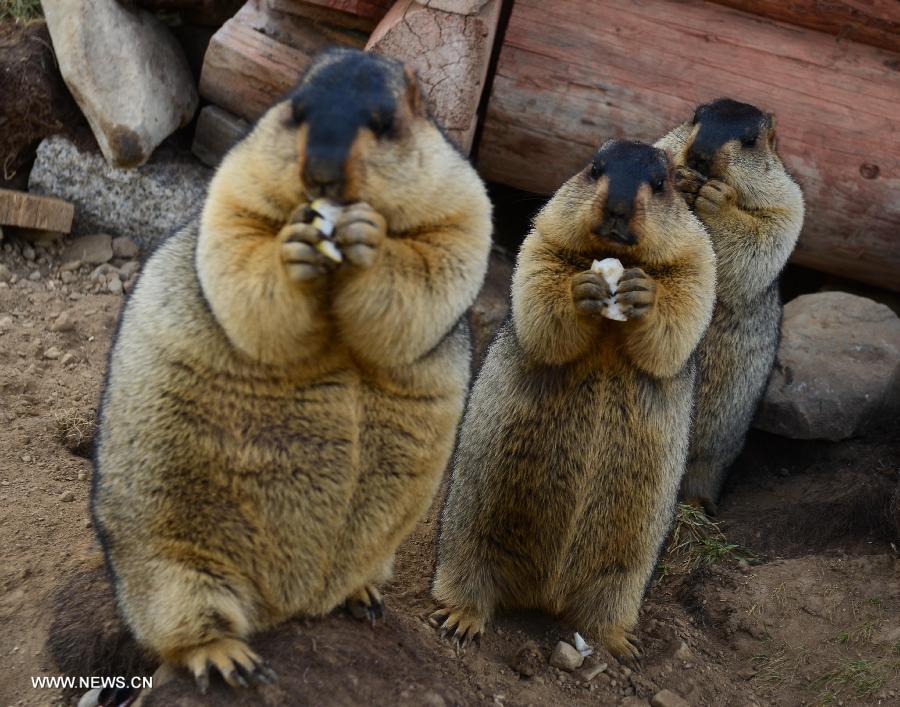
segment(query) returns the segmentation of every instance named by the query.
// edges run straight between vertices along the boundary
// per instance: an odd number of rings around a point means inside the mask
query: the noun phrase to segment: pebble
[[[68,271],[62,271],[60,274],[61,281],[65,284],[71,284],[76,278],[73,272],[66,270]]]
[[[77,270],[81,266],[82,262],[79,258],[68,262],[63,263],[60,267],[60,272],[71,272]]]
[[[687,642],[682,641],[679,646],[674,655],[676,659],[686,662],[692,661],[694,660],[694,656],[692,652],[686,643]]]
[[[597,676],[607,670],[608,664],[604,662],[601,663],[592,657],[587,657],[581,667],[575,673],[575,677],[582,682],[589,682]]]
[[[85,481],[87,478],[87,474],[83,471],[79,471],[77,477],[78,481]]]
[[[21,456],[21,460],[26,463],[28,463],[32,461],[32,459],[30,455],[26,454]]]
[[[138,246],[128,237],[123,236],[121,237],[113,238],[111,244],[114,257],[123,258],[133,258],[137,256],[139,252]]]
[[[43,357],[47,359],[54,360],[58,359],[62,354],[60,350],[56,346],[52,346],[43,352]]]
[[[35,270],[29,274],[28,279],[33,282],[39,281],[41,278],[41,274],[39,270]]]
[[[122,294],[124,287],[123,288],[123,282],[117,277],[107,283],[107,288],[110,293],[115,294]]]
[[[8,315],[0,315],[0,332],[7,330],[11,328],[13,323],[13,319],[12,316],[7,314]]]
[[[4,282],[8,282],[11,278],[12,274],[8,267],[4,264],[0,262],[0,281]]]
[[[110,236],[105,234],[95,234],[74,239],[69,243],[61,257],[63,262],[70,262],[76,260],[83,262],[94,264],[106,263],[113,257],[112,240]]]
[[[651,707],[690,707],[689,703],[676,693],[668,689],[664,689],[655,694],[651,700]]]
[[[519,674],[525,677],[532,677],[542,670],[544,662],[544,658],[537,643],[533,639],[523,644],[511,661],[511,667]]]
[[[59,501],[64,503],[71,502],[75,500],[75,493],[71,489],[62,493],[59,498]]]
[[[127,280],[139,271],[140,265],[138,261],[134,260],[130,260],[122,265],[119,269],[120,280]]]
[[[62,365],[66,366],[76,361],[76,357],[72,352],[68,352],[64,354],[60,360]]]
[[[64,311],[63,310],[50,326],[50,331],[62,332],[74,330],[75,324],[68,312]]]
[[[115,267],[107,263],[103,263],[99,265],[91,272],[90,277],[91,282],[100,283],[105,283],[114,279],[118,279],[118,272]]]
[[[26,244],[22,246],[22,254],[25,259],[29,261],[34,261],[36,257],[36,253],[33,247]]]
[[[571,671],[580,667],[584,661],[584,656],[581,655],[575,647],[568,643],[563,641],[559,641],[552,653],[549,660],[550,665],[566,671]]]

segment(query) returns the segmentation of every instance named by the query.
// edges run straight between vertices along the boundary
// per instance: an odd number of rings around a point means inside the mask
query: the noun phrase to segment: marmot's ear
[[[668,146],[664,148],[656,148],[658,152],[662,155],[665,161],[667,174],[667,180],[671,182],[674,180],[675,166],[674,154]]]
[[[406,92],[411,110],[414,115],[425,115],[426,111],[417,75],[415,71],[406,64],[404,67],[404,76],[406,87]]]

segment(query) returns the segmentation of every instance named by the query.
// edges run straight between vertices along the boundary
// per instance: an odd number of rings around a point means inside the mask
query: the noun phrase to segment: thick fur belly
[[[635,564],[657,549],[647,547],[661,532],[661,517],[675,495],[686,452],[693,371],[663,383],[643,377],[627,366],[617,371],[598,371],[577,380],[564,368],[533,369],[523,364],[516,346],[508,341],[497,342],[494,360],[487,361],[472,396],[462,431],[451,491],[444,514],[446,540],[442,537],[442,557],[472,543],[496,564],[496,582],[505,596],[501,602],[558,610],[560,597],[581,572],[602,571],[604,564]]]

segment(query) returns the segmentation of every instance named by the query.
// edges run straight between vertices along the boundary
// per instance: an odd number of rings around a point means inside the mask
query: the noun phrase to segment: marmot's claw
[[[227,684],[233,687],[248,687],[270,683],[277,679],[275,672],[240,639],[229,639],[216,640],[198,647],[186,655],[184,663],[194,676],[197,686],[201,693],[205,694],[209,688],[211,672],[213,668],[220,674]]]
[[[430,614],[429,623],[438,629],[442,638],[450,639],[460,648],[465,648],[472,643],[480,646],[481,638],[484,627],[484,621],[473,612],[469,612],[464,610],[454,611],[443,609]]]
[[[346,601],[347,608],[353,617],[362,621],[368,620],[374,628],[377,621],[384,619],[384,603],[383,598],[378,589],[371,585],[366,585],[352,594],[351,594]]]

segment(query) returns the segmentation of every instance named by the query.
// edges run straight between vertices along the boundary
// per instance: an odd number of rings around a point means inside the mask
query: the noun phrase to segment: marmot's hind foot
[[[347,598],[346,603],[347,608],[353,617],[359,620],[367,620],[374,626],[377,620],[383,620],[384,616],[384,603],[383,598],[379,590],[374,585],[365,585]]]
[[[481,636],[486,626],[485,619],[473,610],[465,609],[452,610],[447,608],[443,608],[429,615],[429,623],[434,627],[438,628],[442,637],[450,639],[463,649],[473,642],[480,645]]]
[[[708,517],[716,516],[718,512],[717,504],[712,499],[707,496],[700,495],[696,495],[684,499],[684,503],[703,511]]]
[[[639,649],[641,645],[640,641],[634,634],[621,627],[615,627],[607,630],[604,634],[602,641],[604,646],[616,659],[636,666],[640,666],[640,661],[641,654]]]
[[[273,683],[277,678],[277,674],[245,643],[238,639],[225,638],[213,641],[197,647],[187,652],[182,662],[194,677],[200,691],[204,694],[209,690],[210,670],[215,668],[230,687],[246,687]]]

